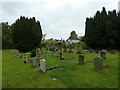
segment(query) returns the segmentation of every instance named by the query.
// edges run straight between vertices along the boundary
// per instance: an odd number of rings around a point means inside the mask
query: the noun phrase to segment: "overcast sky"
[[[41,24],[43,33],[47,33],[46,39],[55,38],[55,39],[59,39],[61,38],[66,39],[70,36],[70,32],[74,30],[79,36],[84,35],[85,31],[85,23],[86,17],[93,17],[98,9],[100,12],[104,6],[106,9],[106,11],[111,11],[114,9],[118,11],[118,1],[120,0],[1,0],[0,3],[0,21],[4,22],[8,22],[10,24],[14,23],[16,19],[18,19],[21,15],[29,18],[31,17],[35,17],[37,21],[38,20],[39,20]]]

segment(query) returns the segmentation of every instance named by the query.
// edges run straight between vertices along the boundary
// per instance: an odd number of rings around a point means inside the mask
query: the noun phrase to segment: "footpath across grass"
[[[40,67],[34,67],[33,68],[32,63],[23,63],[23,59],[18,59],[16,56],[16,52],[18,51],[14,50],[9,51],[7,50],[3,50],[2,53],[2,87],[5,88],[118,88],[118,53],[114,54],[109,54],[111,53],[107,52],[107,58],[108,59],[104,60],[104,65],[110,65],[110,68],[99,70],[94,70],[93,67],[94,67],[93,63],[89,64],[82,65],[77,65],[78,57],[78,56],[75,51],[73,51],[75,52],[70,54],[66,53],[62,56],[67,57],[71,57],[75,59],[67,60],[59,60],[59,59],[56,55],[56,54],[53,56],[48,55],[45,59],[47,64],[47,69],[57,66],[65,66],[64,68],[51,71],[43,73],[40,69]],[[93,61],[94,57],[99,56],[99,54],[86,52],[87,53],[84,53],[85,58],[85,62],[92,61]],[[56,80],[53,80],[53,78],[56,78]]]

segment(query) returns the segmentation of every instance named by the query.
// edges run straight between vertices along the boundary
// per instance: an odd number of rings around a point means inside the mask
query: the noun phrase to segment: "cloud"
[[[10,23],[10,24],[14,23],[16,19],[17,19],[22,15],[28,17],[36,17],[36,19],[40,21],[42,28],[43,32],[48,34],[47,35],[46,38],[54,38],[61,39],[59,38],[67,39],[69,36],[71,31],[73,30],[77,31],[76,32],[79,36],[84,35],[85,31],[85,23],[86,17],[91,17],[95,14],[97,10],[101,11],[103,6],[106,7],[106,10],[111,10],[116,9],[117,11],[117,5],[118,1],[116,0],[114,2],[109,0],[104,0],[104,2],[99,0],[78,0],[42,0],[35,2],[25,2],[21,0],[23,2],[2,2],[2,17],[1,21],[5,21]],[[33,0],[35,1],[37,0]]]

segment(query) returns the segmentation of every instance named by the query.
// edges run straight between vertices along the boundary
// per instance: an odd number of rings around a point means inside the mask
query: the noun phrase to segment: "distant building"
[[[120,12],[120,0],[118,3],[118,12]]]

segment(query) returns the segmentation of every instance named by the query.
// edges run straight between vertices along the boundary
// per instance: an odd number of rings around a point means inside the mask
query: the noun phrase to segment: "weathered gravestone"
[[[116,53],[115,50],[111,50],[111,54],[115,54]]]
[[[100,52],[100,56],[104,59],[106,59],[106,52],[107,51],[103,50]]]
[[[103,58],[101,57],[95,57],[94,60],[94,68],[97,69],[102,69],[103,67]]]
[[[67,52],[67,48],[65,47],[63,52]]]
[[[67,52],[69,53],[73,53],[72,49],[70,48],[71,49]]]
[[[78,60],[78,64],[82,65],[85,64],[84,61],[84,55],[79,55]]]
[[[33,58],[33,66],[38,66],[38,60],[37,62],[36,58]]]
[[[26,61],[26,63],[28,63],[30,55],[26,55],[25,57]]]
[[[89,52],[92,53],[92,49],[90,49]]]
[[[16,54],[16,56],[19,60],[20,59],[20,55],[18,51]]]
[[[46,72],[46,60],[42,59],[40,61],[40,69],[44,72]]]
[[[99,53],[99,49],[97,49],[96,48],[95,53]]]

